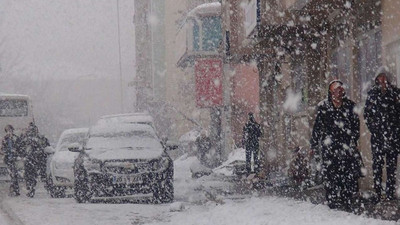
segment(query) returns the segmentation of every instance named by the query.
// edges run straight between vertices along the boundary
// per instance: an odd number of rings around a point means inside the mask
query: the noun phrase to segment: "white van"
[[[15,134],[19,136],[24,130],[28,128],[29,123],[34,121],[31,99],[28,95],[8,94],[0,93],[0,140],[2,140],[5,135],[5,126],[9,124],[13,126],[15,130]],[[8,174],[7,168],[3,161],[3,156],[1,156],[0,163],[0,180],[9,179]]]

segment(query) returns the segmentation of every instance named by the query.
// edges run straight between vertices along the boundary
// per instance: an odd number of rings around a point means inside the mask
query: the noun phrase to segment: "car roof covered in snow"
[[[66,135],[78,133],[87,133],[89,130],[89,128],[70,128],[72,129],[67,129],[62,132],[62,135]]]
[[[120,123],[105,123],[103,124],[99,124],[94,126],[90,128],[90,134],[97,134],[116,133],[125,132],[140,131],[144,131],[156,136],[156,135],[153,128],[149,125],[145,124],[140,124]]]
[[[153,117],[146,113],[129,113],[127,114],[119,114],[102,116],[97,123],[97,125],[105,124],[110,123],[124,123],[143,124],[147,124],[153,126],[154,122]]]

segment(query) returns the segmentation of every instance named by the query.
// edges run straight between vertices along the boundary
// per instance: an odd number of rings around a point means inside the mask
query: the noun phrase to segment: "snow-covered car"
[[[178,142],[179,150],[183,153],[187,153],[192,154],[197,151],[196,148],[197,148],[195,143],[196,139],[200,136],[200,130],[199,128],[195,128],[184,134],[180,137]]]
[[[78,146],[83,146],[88,133],[89,128],[76,128],[74,129],[69,129],[64,131],[61,135],[54,151],[54,154],[49,157],[47,161],[47,188],[52,198],[53,197],[64,197],[66,188],[73,188],[74,180],[73,165],[78,153],[71,152],[67,149],[73,145]]]
[[[151,126],[144,124],[116,123],[108,123],[94,126],[89,131],[88,139],[83,148],[70,148],[70,151],[79,152],[79,155],[75,161],[74,168],[75,181],[74,188],[74,195],[76,200],[80,203],[94,200],[149,199],[156,203],[172,202],[174,197],[173,176],[173,162],[166,152],[156,134]]]

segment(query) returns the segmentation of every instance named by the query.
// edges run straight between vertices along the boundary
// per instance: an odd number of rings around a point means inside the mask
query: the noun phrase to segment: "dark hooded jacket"
[[[14,163],[16,160],[19,155],[20,157],[19,148],[19,142],[18,137],[14,134],[10,134],[12,135],[6,135],[2,141],[2,144],[1,149],[4,154],[4,164],[5,162],[8,166],[9,163]]]
[[[376,82],[377,76],[375,79],[375,84],[370,91],[369,90],[364,110],[364,117],[366,120],[366,124],[368,128],[373,135],[386,134],[391,137],[397,134],[400,126],[400,114],[399,96],[400,92],[397,87],[393,86],[389,82],[387,91],[384,93],[382,93],[380,87]]]
[[[259,139],[261,135],[261,131],[260,124],[257,123],[253,117],[245,124],[245,125],[243,128],[243,139],[242,144],[245,146],[246,150],[254,149],[258,149],[259,145]]]
[[[359,157],[359,153],[357,149],[357,142],[360,136],[360,123],[358,115],[354,111],[355,103],[345,96],[343,98],[343,105],[339,108],[335,108],[332,102],[332,97],[330,93],[328,93],[328,98],[318,104],[317,116],[313,128],[311,141],[311,148],[314,150],[320,150],[320,154],[322,157],[324,169],[327,169],[342,166],[346,167],[351,166],[353,167]],[[357,167],[356,170],[358,172]]]

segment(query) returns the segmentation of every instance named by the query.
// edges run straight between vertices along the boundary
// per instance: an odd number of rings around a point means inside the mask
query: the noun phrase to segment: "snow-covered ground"
[[[36,196],[32,199],[22,196],[15,198],[7,198],[3,201],[2,206],[14,220],[15,224],[38,225],[65,225],[73,224],[77,225],[108,224],[120,225],[133,224],[179,224],[186,225],[219,224],[240,225],[249,224],[254,225],[313,224],[339,224],[344,225],[349,224],[353,225],[362,224],[397,224],[393,221],[382,221],[335,210],[331,210],[325,205],[316,205],[306,202],[302,202],[284,198],[263,196],[225,196],[221,194],[224,190],[228,193],[231,189],[231,184],[227,181],[222,179],[221,175],[214,175],[197,179],[191,178],[190,165],[198,159],[185,155],[175,161],[175,202],[171,204],[152,205],[148,204],[105,204],[101,203],[89,204],[78,204],[72,199],[51,199],[41,185]],[[3,222],[0,213],[0,224],[8,224]],[[3,190],[7,187],[2,184]]]

